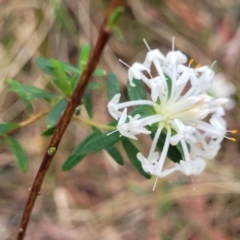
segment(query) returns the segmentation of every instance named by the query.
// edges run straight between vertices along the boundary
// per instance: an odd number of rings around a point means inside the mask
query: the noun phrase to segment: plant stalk
[[[17,236],[16,240],[23,240],[25,236],[26,231],[31,214],[33,208],[37,197],[41,192],[41,187],[45,176],[54,156],[56,153],[59,144],[66,129],[70,122],[75,110],[80,103],[83,95],[90,79],[95,68],[96,68],[105,45],[112,34],[114,30],[110,28],[108,23],[110,18],[114,12],[118,7],[124,7],[126,0],[113,0],[106,13],[98,35],[97,41],[94,48],[92,52],[89,60],[81,76],[78,84],[59,122],[50,141],[50,143],[46,151],[34,181],[30,190],[29,196],[24,209],[22,219],[19,227]],[[49,151],[49,149],[55,149],[55,151]]]

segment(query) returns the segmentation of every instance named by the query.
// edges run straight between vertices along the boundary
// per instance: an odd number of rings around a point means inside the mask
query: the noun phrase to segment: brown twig
[[[68,104],[66,109],[59,122],[52,137],[49,145],[46,151],[39,169],[32,186],[30,192],[27,202],[24,209],[22,218],[20,226],[18,232],[17,236],[17,240],[23,240],[26,232],[26,230],[37,195],[41,192],[41,188],[44,178],[57,149],[63,135],[73,115],[76,108],[79,104],[81,100],[90,78],[99,61],[100,57],[105,46],[112,33],[108,26],[108,21],[110,16],[117,7],[124,6],[126,0],[114,0],[107,11],[99,32],[98,38],[87,65],[82,74],[79,83],[74,92]]]

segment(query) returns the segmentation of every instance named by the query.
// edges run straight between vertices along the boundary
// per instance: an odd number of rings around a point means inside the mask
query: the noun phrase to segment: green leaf
[[[96,82],[90,82],[87,87],[88,90],[96,90],[100,88],[101,84]]]
[[[58,95],[50,93],[48,93],[36,87],[30,85],[24,84],[22,84],[17,81],[12,79],[9,79],[5,82],[10,86],[8,90],[14,92],[18,93],[21,98],[25,98],[24,99],[29,101],[37,99],[43,99],[47,101],[51,101],[52,99],[57,97]]]
[[[153,115],[157,114],[156,113],[153,107],[148,105],[139,105],[141,106],[137,106],[139,107],[130,112],[130,115],[134,117],[135,115],[140,114],[141,116],[141,118]]]
[[[71,154],[68,157],[62,167],[63,172],[64,171],[67,171],[71,169],[82,160],[87,155],[82,153],[82,148],[90,141],[96,137],[101,134],[101,132],[100,130],[96,130],[90,135],[82,142],[77,146],[75,148]]]
[[[169,145],[169,147],[167,155],[169,159],[176,163],[179,163],[182,158],[181,152],[180,152],[176,146]],[[161,152],[162,150],[165,142],[166,136],[166,135],[162,132],[159,139],[157,143],[157,147]],[[154,134],[151,134],[152,139],[154,138]]]
[[[56,128],[56,126],[51,126],[53,127],[48,128],[40,134],[43,136],[49,136],[53,135],[54,132]]]
[[[139,100],[139,99],[143,100],[147,99],[146,92],[143,86],[142,81],[134,79],[133,82],[133,83],[137,85],[134,87],[131,86],[129,82],[129,80],[127,84],[127,89],[130,100]],[[139,108],[139,106],[135,106],[134,108]]]
[[[142,175],[146,178],[150,179],[152,177],[142,169],[141,163],[137,158],[137,154],[139,151],[132,143],[129,139],[125,138],[122,138],[122,144],[124,148],[124,149],[128,156],[130,161],[133,165],[139,172]]]
[[[19,166],[22,172],[27,172],[28,168],[28,162],[27,157],[23,149],[17,140],[14,139],[10,137],[6,137],[7,141],[12,151],[15,156]]]
[[[84,69],[88,61],[90,54],[91,49],[89,44],[83,44],[83,45],[80,52],[79,61],[79,67],[82,71]]]
[[[124,165],[124,161],[123,158],[117,148],[113,146],[109,146],[111,147],[106,148],[106,150],[109,154],[118,164],[122,166]]]
[[[93,116],[92,106],[91,99],[90,95],[88,91],[86,91],[83,96],[83,102],[88,114],[89,118],[92,118]]]
[[[112,133],[108,135],[106,134],[102,134],[97,136],[89,141],[82,149],[82,153],[84,154],[96,152],[109,147],[111,146],[122,139],[124,137],[120,137],[120,135],[118,131],[113,133]]]
[[[107,80],[107,93],[109,101],[117,94],[121,92],[120,89],[120,87],[119,82],[117,77],[114,73],[110,73],[109,75],[108,73]]]
[[[63,113],[66,107],[67,103],[67,102],[66,98],[63,98],[55,104],[49,113],[46,119],[46,122],[47,128],[51,127],[56,125]]]
[[[56,74],[54,70],[54,66],[52,62],[52,60],[58,61],[61,65],[65,71],[66,73],[73,74],[77,75],[76,74],[80,75],[81,73],[80,69],[77,68],[71,65],[55,59],[46,59],[42,57],[40,57],[36,60],[37,64],[42,71],[52,76],[56,77]]]
[[[9,123],[1,123],[0,126],[0,135],[2,135],[7,132],[12,130],[19,126],[19,124],[15,123],[7,122]]]
[[[122,7],[117,7],[111,14],[108,20],[108,27],[112,30],[113,30],[117,27],[117,23],[118,23],[120,17],[124,11],[124,8]]]
[[[93,76],[102,77],[100,76],[105,76],[106,74],[106,70],[101,68],[98,68],[94,70],[93,75]]]
[[[59,89],[67,96],[69,96],[71,92],[70,85],[70,77],[66,73],[61,63],[61,62],[58,61],[54,59],[51,60],[54,70],[54,72],[57,78]]]

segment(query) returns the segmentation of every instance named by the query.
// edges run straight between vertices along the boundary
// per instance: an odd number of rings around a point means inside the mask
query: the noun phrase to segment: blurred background
[[[180,173],[159,180],[155,193],[151,190],[155,180],[143,179],[124,154],[125,166],[119,166],[104,152],[88,155],[82,162],[69,172],[61,172],[62,165],[66,158],[78,143],[82,141],[91,131],[90,127],[73,120],[67,130],[43,184],[42,191],[36,202],[26,236],[27,240],[73,240],[80,239],[123,240],[156,239],[171,240],[231,239],[240,240],[240,180],[239,139],[235,142],[224,140],[218,156],[208,163],[207,169],[199,176],[193,178],[196,189],[194,192],[192,180]],[[197,1],[191,0],[129,0],[124,14],[119,23],[123,38],[112,37],[105,49],[99,66],[106,69],[107,73],[114,72],[119,77],[123,91],[127,81],[127,68],[118,62],[119,57],[129,64],[143,61],[147,51],[142,39],[146,39],[151,48],[159,48],[165,55],[171,48],[171,38],[175,35],[175,47],[194,59],[194,64],[210,65],[216,60],[214,68],[219,78],[225,78],[229,84],[233,83],[236,89],[233,98],[236,105],[225,114],[229,129],[239,129],[240,26],[240,2],[236,0]],[[37,57],[55,58],[76,65],[80,46],[84,43],[94,44],[102,18],[110,1],[84,0],[41,0],[0,0],[0,122],[14,121],[21,122],[30,118],[23,103],[15,93],[8,93],[5,81],[8,77],[50,91],[49,76],[43,74],[36,64]],[[49,137],[42,137],[41,133],[46,127],[44,118],[16,131],[12,134],[21,144],[29,157],[29,170],[25,175],[20,171],[12,154],[2,138],[0,138],[0,239],[14,239],[28,194],[28,189],[33,181],[49,141]],[[94,107],[94,121],[105,124],[111,120],[106,108],[107,101],[106,94],[105,77],[96,77],[91,80],[100,84],[100,88],[91,94]],[[34,114],[51,108],[45,101],[34,101]]]

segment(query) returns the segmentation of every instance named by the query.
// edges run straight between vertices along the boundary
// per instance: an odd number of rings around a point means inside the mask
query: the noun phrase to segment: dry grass
[[[194,191],[191,179],[181,175],[173,175],[160,181],[155,192],[151,191],[154,180],[144,180],[129,163],[125,156],[125,167],[119,167],[103,152],[87,156],[85,160],[70,172],[61,172],[62,164],[72,149],[82,140],[79,136],[90,132],[90,128],[74,120],[69,127],[44,183],[43,192],[36,203],[26,238],[30,240],[101,239],[127,240],[152,239],[174,240],[223,239],[239,239],[240,233],[240,185],[239,140],[235,143],[224,141],[222,149],[217,158],[209,163],[206,172],[193,180],[196,186],[196,191]],[[120,23],[124,38],[121,43],[114,38],[108,44],[100,65],[109,71],[113,71],[119,76],[123,89],[126,82],[126,69],[117,61],[118,57],[130,63],[137,59],[141,60],[146,52],[142,38],[146,38],[152,48],[157,47],[166,52],[171,48],[171,36],[176,36],[176,47],[192,57],[196,63],[211,64],[214,59],[218,61],[218,71],[223,72],[228,80],[236,84],[236,106],[226,117],[230,129],[239,129],[239,85],[238,81],[240,74],[240,44],[239,23],[240,5],[238,1],[190,1],[147,1],[131,0]],[[85,42],[94,43],[103,13],[106,8],[104,1],[62,1],[57,1],[1,0],[0,6],[0,121],[23,121],[29,118],[25,110],[24,104],[13,94],[8,93],[4,82],[5,78],[14,78],[23,83],[28,83],[44,89],[50,89],[49,78],[40,71],[34,62],[38,56],[52,57],[76,64],[79,46]],[[21,143],[29,156],[30,168],[27,174],[22,174],[17,167],[12,155],[0,138],[0,239],[13,239],[21,217],[21,212],[25,203],[29,188],[34,178],[49,139],[38,136],[45,128],[44,117],[42,119],[15,132],[14,135]],[[100,123],[105,123],[109,120],[106,110],[106,97],[101,94],[105,90],[104,78],[93,79],[103,86],[92,95],[94,106],[94,120]],[[33,103],[35,113],[48,109],[48,105],[40,100]]]

